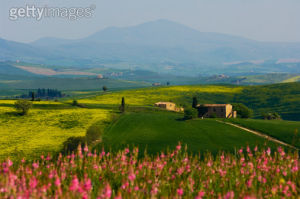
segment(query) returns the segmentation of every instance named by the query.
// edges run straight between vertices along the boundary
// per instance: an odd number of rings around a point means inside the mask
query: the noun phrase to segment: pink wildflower
[[[177,189],[177,194],[180,196],[182,196],[184,192],[182,188],[178,188],[180,189]]]
[[[90,151],[89,150],[87,145],[85,145],[84,150],[86,152]]]
[[[74,175],[71,183],[70,188],[69,186],[70,191],[74,191],[78,190],[79,186],[79,181],[76,175]]]

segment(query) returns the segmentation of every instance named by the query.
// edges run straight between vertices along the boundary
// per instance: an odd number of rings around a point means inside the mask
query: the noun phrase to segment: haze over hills
[[[224,73],[228,74],[235,73],[258,73],[281,72],[300,73],[300,65],[298,62],[292,63],[275,63],[281,59],[291,59],[295,60],[300,59],[300,43],[280,43],[260,42],[240,37],[216,33],[207,33],[201,32],[180,24],[166,20],[158,20],[135,26],[122,28],[113,27],[102,30],[85,38],[73,40],[54,38],[43,38],[29,44],[25,44],[1,40],[0,51],[0,60],[20,60],[29,62],[78,66],[83,67],[87,66],[92,67],[102,65],[108,67],[124,69],[132,68],[179,75],[218,74]]]

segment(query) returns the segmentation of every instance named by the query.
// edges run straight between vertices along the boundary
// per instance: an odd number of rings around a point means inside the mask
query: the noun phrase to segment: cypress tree
[[[197,108],[198,102],[197,98],[195,97],[193,97],[192,107],[195,108]]]
[[[35,93],[33,92],[31,92],[31,96],[32,100],[30,101],[35,101]]]
[[[123,114],[125,111],[125,99],[126,98],[122,97],[121,106],[120,105],[120,110]]]

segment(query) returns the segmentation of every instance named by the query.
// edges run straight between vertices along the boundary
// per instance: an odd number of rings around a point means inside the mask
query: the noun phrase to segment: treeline
[[[62,92],[56,89],[50,89],[40,88],[35,91],[29,91],[28,94],[24,94],[20,96],[20,98],[24,98],[39,99],[37,98],[43,99],[48,98],[46,99],[53,98],[60,98],[65,96]]]

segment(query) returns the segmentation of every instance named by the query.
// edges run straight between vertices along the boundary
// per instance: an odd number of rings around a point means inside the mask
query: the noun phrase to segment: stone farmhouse
[[[154,104],[156,105],[154,106],[171,111],[180,112],[184,111],[184,109],[179,107],[176,107],[176,104],[172,102],[158,102]]]
[[[218,118],[236,118],[237,114],[237,112],[232,110],[234,109],[233,108],[231,104],[204,104],[202,105],[198,105],[198,108],[203,107],[205,107],[206,111],[202,117],[207,117],[205,118],[212,117],[214,115]]]

